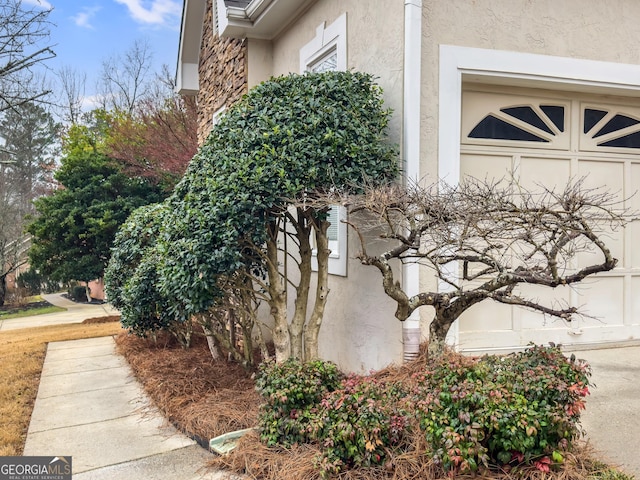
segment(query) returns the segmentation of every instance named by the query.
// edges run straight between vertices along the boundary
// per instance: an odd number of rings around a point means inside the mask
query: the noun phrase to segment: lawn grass
[[[48,342],[71,340],[114,335],[121,331],[121,325],[116,322],[93,324],[73,324],[57,325],[0,332],[0,456],[17,456],[22,454],[32,411],[37,394],[39,382]]]
[[[10,312],[0,312],[0,320],[25,317],[66,311],[67,309],[65,308],[51,305],[46,307],[36,308],[12,313]]]

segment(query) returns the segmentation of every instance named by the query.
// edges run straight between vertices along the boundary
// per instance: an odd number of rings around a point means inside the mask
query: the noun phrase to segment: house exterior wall
[[[636,21],[640,14],[640,3],[633,0],[615,0],[605,3],[592,0],[567,0],[562,2],[521,0],[458,0],[450,2],[435,0],[423,0],[423,61],[422,65],[423,93],[422,101],[423,133],[421,154],[423,175],[437,177],[438,133],[438,101],[439,45],[450,45],[539,54],[634,64],[640,63],[640,52],[629,43],[640,37],[640,24]]]
[[[419,177],[434,181],[443,173],[441,143],[443,131],[460,129],[459,121],[444,125],[441,118],[450,109],[460,110],[460,103],[445,104],[441,72],[443,45],[508,52],[516,56],[529,54],[546,55],[553,59],[581,59],[627,64],[640,64],[640,52],[629,44],[631,40],[639,37],[640,4],[634,0],[616,0],[606,3],[589,0],[567,0],[563,2],[522,0],[422,0],[421,84],[420,157]],[[403,104],[407,101],[403,95],[405,2],[398,0],[317,0],[273,40],[246,39],[242,40],[219,39],[212,35],[211,10],[209,6],[206,20],[200,67],[200,94],[198,99],[201,107],[199,138],[203,141],[210,127],[212,114],[223,105],[230,105],[249,88],[270,77],[300,71],[300,49],[314,38],[320,25],[329,26],[344,13],[347,18],[347,68],[372,73],[384,90],[386,104],[394,110],[390,131],[392,141],[402,145]],[[320,340],[321,354],[348,369],[361,371],[385,366],[402,358],[402,332],[400,324],[393,318],[394,304],[382,291],[378,272],[371,267],[363,267],[354,258],[359,249],[355,236],[349,234],[347,277],[330,276],[330,293]],[[434,277],[428,272],[421,272],[421,290],[437,288]],[[425,334],[433,312],[429,307],[419,311]],[[589,81],[576,81],[576,91],[603,92],[602,87],[590,90]],[[486,77],[482,81],[500,83],[500,71]],[[520,86],[553,89],[558,85],[526,85],[516,83]],[[561,88],[570,92],[573,85],[565,83]],[[512,75],[504,81],[510,85],[516,75]]]
[[[204,22],[199,64],[199,75],[200,89],[197,97],[198,107],[198,141],[200,145],[204,142],[213,125],[214,114],[224,107],[230,106],[242,97],[247,91],[247,41],[227,38],[220,38],[214,31],[212,1],[208,0]]]

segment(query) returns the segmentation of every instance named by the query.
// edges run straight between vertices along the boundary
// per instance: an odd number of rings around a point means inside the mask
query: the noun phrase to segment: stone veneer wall
[[[198,105],[198,144],[202,145],[213,125],[213,114],[224,106],[228,107],[241,98],[247,91],[247,41],[220,37],[213,30],[213,12],[212,1],[208,0],[203,29],[199,66],[199,81],[200,89],[197,97]]]

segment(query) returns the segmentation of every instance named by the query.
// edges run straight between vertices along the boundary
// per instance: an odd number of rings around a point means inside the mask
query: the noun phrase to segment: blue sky
[[[49,18],[53,24],[51,28],[51,41],[57,57],[47,64],[56,71],[62,65],[69,66],[87,74],[86,95],[90,97],[95,91],[95,83],[101,69],[102,61],[110,56],[122,54],[137,40],[146,39],[152,48],[155,70],[159,72],[162,64],[167,64],[174,73],[176,65],[182,7],[182,0],[23,0],[23,4],[54,8]]]

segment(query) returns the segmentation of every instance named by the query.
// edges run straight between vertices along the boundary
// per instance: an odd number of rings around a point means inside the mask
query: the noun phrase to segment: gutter
[[[422,28],[422,0],[404,0],[404,62],[403,121],[402,130],[403,134],[404,178],[405,184],[417,183],[420,179],[421,102]],[[420,320],[419,312],[415,310],[403,324],[403,358],[405,362],[411,361],[418,356],[421,337]],[[403,265],[403,283],[405,291],[409,297],[419,293],[419,266],[416,262]]]

